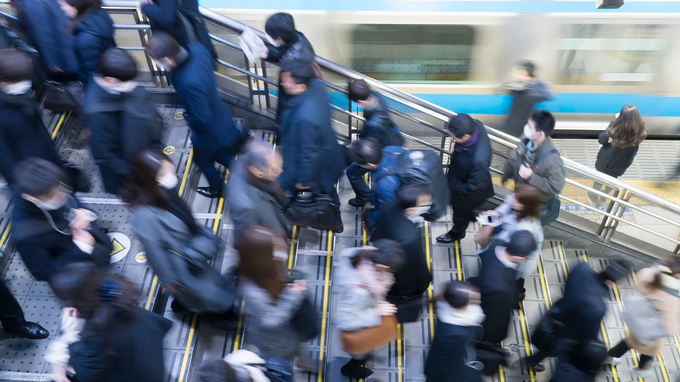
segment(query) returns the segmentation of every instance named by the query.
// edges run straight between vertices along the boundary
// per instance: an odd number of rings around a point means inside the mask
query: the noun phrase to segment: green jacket
[[[513,179],[517,185],[522,184],[529,184],[539,189],[543,195],[543,201],[547,201],[561,192],[565,184],[565,170],[563,161],[559,153],[555,147],[551,139],[547,138],[534,152],[534,160],[528,160],[525,154],[527,150],[526,147],[527,139],[522,140],[518,145],[517,149],[513,152],[503,166],[503,172],[502,181],[504,182],[509,179]],[[519,167],[525,163],[529,164],[534,173],[526,180],[519,176]],[[538,159],[538,163],[534,163],[535,159]]]

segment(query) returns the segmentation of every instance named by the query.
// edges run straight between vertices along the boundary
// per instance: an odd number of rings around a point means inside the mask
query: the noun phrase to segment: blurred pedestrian
[[[156,110],[155,102],[148,92],[134,80],[138,72],[136,63],[130,54],[120,48],[111,48],[104,53],[96,75],[86,88],[83,110],[90,133],[90,146],[92,154],[100,170],[106,192],[118,195],[130,175],[132,159],[139,153],[149,147],[161,147],[161,136],[164,126],[163,122]]]
[[[215,161],[229,169],[234,154],[240,151],[244,138],[241,132],[237,128],[228,107],[221,100],[217,92],[212,60],[208,51],[200,42],[191,42],[187,48],[182,47],[168,33],[156,32],[146,45],[146,53],[160,66],[170,72],[172,82],[185,109],[187,122],[191,130],[191,140],[193,147],[193,159],[209,183],[209,187],[200,187],[196,190],[200,195],[210,198],[218,198],[223,196],[224,180],[214,166]]]
[[[517,148],[506,161],[503,167],[502,183],[504,184],[509,179],[514,179],[515,185],[524,184],[529,184],[540,190],[542,194],[542,206],[540,214],[541,225],[545,226],[558,218],[560,209],[560,201],[558,195],[562,190],[565,184],[565,167],[559,152],[550,137],[554,131],[555,125],[555,118],[549,111],[539,110],[532,113],[524,128],[524,138],[520,142]]]
[[[468,114],[458,114],[450,118],[448,127],[450,135],[455,142],[454,150],[452,154],[447,175],[451,194],[451,205],[453,212],[453,225],[450,231],[437,237],[437,242],[449,244],[463,239],[466,235],[466,230],[470,221],[475,219],[475,211],[490,197],[494,196],[494,191],[490,173],[491,150],[490,143],[485,127],[480,121],[472,119]]]
[[[112,246],[111,240],[95,222],[97,218],[96,214],[84,208],[78,199],[72,196],[72,191],[66,184],[66,173],[56,165],[43,159],[33,157],[25,160],[15,167],[16,191],[14,198],[14,208],[12,212],[12,238],[27,268],[38,281],[48,281],[50,276],[72,262],[93,262],[103,271],[108,268]]]
[[[528,60],[522,60],[515,63],[511,70],[511,82],[505,86],[512,98],[512,105],[507,115],[506,119],[498,129],[512,136],[518,137],[523,133],[522,129],[537,103],[549,100],[554,96],[545,83],[537,79],[535,75],[536,68],[534,63]]]
[[[76,57],[79,65],[78,78],[84,84],[88,83],[92,78],[96,72],[101,58],[105,51],[116,46],[114,35],[113,22],[107,11],[102,8],[100,0],[58,0],[63,11],[68,17],[72,19],[71,31],[74,36],[74,48]]]
[[[664,336],[650,341],[642,338],[642,333],[635,333],[640,328],[631,326],[628,337],[609,350],[607,362],[614,365],[621,364],[620,357],[631,349],[641,356],[638,365],[631,370],[631,375],[643,378],[650,377],[654,373],[649,369],[654,358],[661,354],[667,336],[673,336],[677,333],[680,314],[680,257],[675,256],[667,261],[649,268],[642,269],[637,273],[635,291],[643,296],[652,307],[658,320],[653,323],[662,323]],[[645,307],[632,306],[627,304],[625,309],[630,310],[632,315],[644,313]],[[645,321],[645,326],[654,325],[650,322]]]
[[[53,378],[59,382],[72,380],[76,381],[109,382],[139,381],[160,382],[164,380],[165,371],[163,352],[165,335],[172,326],[172,322],[155,313],[137,307],[138,297],[138,287],[123,277],[116,275],[108,275],[95,269],[90,263],[73,263],[51,277],[52,288],[57,297],[72,307],[64,310],[61,320],[69,322],[73,318],[84,319],[84,325],[70,325],[63,327],[67,330],[62,337],[51,344],[48,350],[47,361],[53,365]],[[64,378],[66,370],[71,370],[73,377],[68,379]]]
[[[426,360],[425,373],[428,382],[482,382],[482,366],[476,358],[475,347],[482,337],[483,331],[481,324],[486,316],[480,306],[481,296],[478,288],[468,283],[457,281],[451,281],[445,286],[443,295],[434,299],[433,303],[437,319],[437,323],[431,347]]]
[[[373,247],[347,248],[341,252],[335,270],[334,283],[341,288],[340,299],[334,318],[341,333],[344,349],[353,357],[341,369],[342,375],[359,379],[372,375],[373,371],[366,367],[366,361],[371,351],[384,345],[392,339],[389,334],[396,336],[397,322],[395,316],[398,307],[386,301],[385,297],[395,280],[394,273],[404,266],[404,254],[398,243],[392,240],[380,239],[375,241]],[[356,342],[347,341],[347,335],[355,335]],[[377,331],[371,336],[369,328]]]
[[[239,237],[245,226],[254,225],[266,226],[275,231],[278,236],[288,237],[292,227],[283,214],[283,209],[286,203],[285,194],[275,181],[282,172],[283,163],[281,155],[275,151],[273,146],[267,143],[253,141],[248,145],[247,150],[231,167],[227,189],[229,213],[234,225],[234,237]]]
[[[597,156],[595,166],[597,170],[615,178],[621,177],[632,164],[640,145],[647,136],[647,130],[638,110],[634,105],[627,104],[623,107],[614,121],[610,123],[606,130],[598,135],[598,140],[601,146]],[[608,199],[593,192],[588,192],[587,197],[590,204],[596,206],[602,203],[606,203]],[[604,186],[604,193],[610,194],[613,189],[600,183],[595,182],[593,187],[596,190],[601,192]]]
[[[174,312],[181,313],[191,312],[208,315],[211,319],[234,322],[238,317],[235,311],[237,296],[232,281],[211,266],[209,262],[221,254],[223,247],[221,241],[208,229],[196,224],[188,204],[178,196],[176,169],[167,156],[157,149],[146,149],[133,160],[129,183],[122,193],[122,197],[131,210],[133,227],[146,252],[149,263],[161,282],[161,286],[174,297],[171,307]]]
[[[594,382],[597,375],[602,369],[602,361],[606,358],[607,350],[604,344],[598,340],[587,340],[574,343],[570,350],[564,356],[559,359],[553,375],[550,382]]]
[[[0,322],[5,333],[15,334],[24,338],[35,340],[47,338],[50,332],[37,323],[26,321],[23,310],[16,299],[11,293],[5,282],[0,279]]]
[[[311,64],[302,60],[296,60],[285,63],[281,70],[281,85],[290,97],[283,109],[280,116],[282,154],[283,158],[283,171],[277,180],[283,190],[292,196],[300,192],[316,192],[328,195],[332,200],[333,222],[331,227],[327,227],[339,233],[344,230],[340,210],[340,202],[335,185],[346,166],[342,149],[331,125],[331,110],[328,97],[323,85],[315,76]]]

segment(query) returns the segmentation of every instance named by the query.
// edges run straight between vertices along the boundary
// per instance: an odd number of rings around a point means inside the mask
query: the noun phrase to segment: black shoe
[[[461,240],[466,236],[465,232],[454,234],[452,236],[451,232],[448,232],[444,234],[437,237],[436,240],[439,243],[450,244],[456,241],[460,241]]]
[[[353,198],[348,201],[348,204],[353,207],[359,208],[363,207],[366,203],[367,202],[362,199],[358,198]]]
[[[6,332],[16,334],[28,339],[35,340],[47,338],[49,336],[49,332],[44,328],[38,324],[33,322],[26,322],[11,330],[5,330]]]
[[[547,369],[546,368],[542,363],[539,363],[533,367],[533,371],[537,373],[543,372]]]
[[[212,189],[209,187],[198,187],[197,189],[197,193],[205,197],[210,198],[218,198],[222,196],[222,194],[221,190],[216,190]]]
[[[343,376],[356,378],[357,379],[364,379],[373,374],[373,371],[367,368],[365,364],[367,362],[352,359],[340,369]]]
[[[177,299],[173,299],[172,303],[171,304],[171,309],[174,313],[181,314],[191,314],[191,312],[185,307],[180,303],[179,303]]]

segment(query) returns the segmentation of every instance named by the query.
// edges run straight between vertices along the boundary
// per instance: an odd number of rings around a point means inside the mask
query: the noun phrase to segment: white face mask
[[[534,138],[531,130],[529,125],[527,123],[524,127],[523,132],[526,138],[531,140]]]
[[[166,172],[157,182],[162,187],[169,190],[173,189],[177,186],[179,182],[176,175],[170,172]]]
[[[6,85],[5,93],[11,95],[20,95],[25,94],[31,89],[32,85],[32,81],[30,80],[25,80],[17,83],[11,84]]]
[[[409,214],[408,219],[412,221],[415,224],[420,224],[424,222],[424,218],[421,216],[426,213],[430,210],[431,206],[420,206],[418,207],[413,208],[414,212],[410,215]]]
[[[64,206],[67,202],[67,198],[63,195],[58,195],[46,201],[37,200],[34,204],[39,208],[46,211],[52,211],[57,210]]]

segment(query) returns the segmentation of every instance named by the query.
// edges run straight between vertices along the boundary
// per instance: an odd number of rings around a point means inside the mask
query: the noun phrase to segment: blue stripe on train
[[[252,0],[245,2],[241,2],[221,0],[200,0],[201,5],[209,8],[226,9],[308,10],[331,11],[389,11],[412,12],[506,12],[529,13],[607,13],[611,12],[624,13],[680,13],[680,3],[676,2],[661,1],[627,2],[619,10],[600,10],[596,9],[594,0],[588,1],[556,1],[552,0],[534,1],[523,0],[519,1],[458,1],[424,0],[419,1],[403,0],[296,0],[284,2],[277,0]]]

